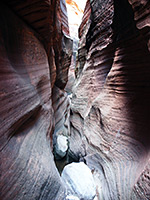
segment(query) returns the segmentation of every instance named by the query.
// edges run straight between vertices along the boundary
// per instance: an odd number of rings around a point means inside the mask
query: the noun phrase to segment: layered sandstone
[[[0,182],[0,199],[5,200],[18,200],[53,199],[60,200],[65,198],[65,186],[63,185],[58,172],[55,166],[52,151],[52,135],[54,131],[55,123],[58,124],[58,119],[55,121],[55,114],[58,115],[55,109],[56,107],[54,100],[58,94],[61,102],[65,95],[63,90],[67,82],[68,76],[68,69],[71,61],[72,47],[72,42],[69,38],[69,33],[65,1],[36,1],[21,1],[15,0],[11,1],[7,0],[0,3],[0,47],[1,51],[0,58],[0,138],[0,154],[1,160],[0,169],[1,173]],[[68,109],[66,104],[64,104],[63,110]],[[61,113],[61,103],[59,109]]]
[[[137,0],[133,1],[129,0],[115,1],[110,0],[106,1],[96,0],[88,2],[79,34],[80,36],[80,43],[77,70],[76,69],[77,79],[73,91],[73,96],[71,108],[71,127],[70,154],[78,159],[86,155],[85,159],[87,164],[90,166],[97,182],[97,199],[122,199],[150,199],[150,176],[149,178],[150,140],[149,134],[150,126],[150,120],[149,116],[150,108],[149,104],[150,98],[150,56],[149,47],[150,25],[149,21],[150,17],[150,6],[149,1],[145,1]]]
[[[150,138],[149,134],[150,124],[149,114],[150,110],[150,67],[150,4],[148,0],[106,0],[88,0],[86,6],[79,32],[79,45],[76,69],[76,81],[74,85],[70,111],[70,100],[65,90],[71,93],[70,82],[67,89],[68,73],[72,52],[72,41],[69,36],[69,31],[65,1],[61,0],[47,1],[36,0],[30,1],[6,0],[0,3],[0,47],[1,51],[0,58],[0,153],[1,160],[0,165],[0,200],[29,200],[42,199],[63,200],[68,199],[71,194],[66,191],[66,185],[61,179],[55,165],[52,150],[56,143],[57,136],[64,135],[66,144],[65,155],[67,147],[67,140],[69,136],[69,150],[67,155],[75,161],[83,161],[90,167],[96,186],[96,196],[94,200],[100,199],[125,200],[150,199]],[[60,172],[63,168],[62,163],[58,163]],[[77,7],[71,4],[76,11]],[[67,1],[68,4],[75,1]],[[67,163],[66,159],[63,164]]]

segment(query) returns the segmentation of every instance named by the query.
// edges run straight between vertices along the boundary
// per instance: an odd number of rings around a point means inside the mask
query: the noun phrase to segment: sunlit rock
[[[71,128],[70,151],[75,154],[82,150],[82,138],[86,137],[86,155],[93,155],[88,158],[87,165],[91,165],[95,170],[94,174],[98,187],[98,191],[100,195],[100,199],[131,200],[150,199],[150,170],[149,166],[150,160],[150,117],[149,119],[150,108],[149,104],[150,100],[150,55],[149,48],[150,24],[148,19],[150,19],[149,1],[136,0],[132,1],[123,0],[119,1],[115,0],[104,1],[100,0],[87,1],[87,3],[82,22],[79,31],[80,40],[79,45],[77,67],[77,79],[73,88],[73,96],[71,104],[72,115],[70,116]],[[73,144],[78,140],[78,148]]]
[[[93,177],[91,171],[88,167],[84,162],[79,162],[81,163],[72,163],[67,165],[64,169],[62,173],[62,177],[65,183],[68,187],[68,190],[77,196],[81,199],[87,200],[91,200],[95,197],[96,193],[96,189]]]
[[[68,141],[67,137],[62,135],[58,135],[55,148],[56,158],[58,156],[62,158],[65,156],[68,148]]]
[[[66,197],[66,200],[80,200],[77,196],[69,195]]]
[[[84,9],[86,2],[86,0],[79,1],[77,0],[66,0],[67,9],[68,13],[68,20],[69,24],[70,34],[72,38],[78,38],[78,28],[81,22],[83,14]]]

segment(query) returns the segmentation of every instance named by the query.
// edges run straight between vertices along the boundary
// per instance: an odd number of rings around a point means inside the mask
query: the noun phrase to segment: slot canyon
[[[0,0],[0,7],[0,200],[150,200],[150,75],[150,0],[42,0]]]

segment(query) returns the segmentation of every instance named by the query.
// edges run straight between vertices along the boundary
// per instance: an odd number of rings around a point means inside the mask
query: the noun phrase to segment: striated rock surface
[[[67,86],[69,68],[71,61],[73,42],[70,38],[65,0],[46,1],[36,0],[31,1],[3,0],[0,4],[0,93],[0,189],[0,200],[51,200],[78,199],[78,196],[88,199],[137,200],[150,199],[150,138],[149,134],[150,126],[150,120],[149,116],[150,110],[150,17],[150,4],[148,0],[88,0],[81,25],[79,29],[79,45],[76,69],[76,78],[71,102],[66,92],[71,93],[74,76]],[[57,139],[63,135],[65,139],[63,153],[67,151],[67,146],[69,142],[69,149],[67,153],[68,159],[84,161],[91,170],[96,186],[96,197],[94,187],[90,197],[85,196],[90,192],[83,181],[81,187],[78,181],[73,187],[73,191],[79,191],[74,194],[67,194],[65,186],[55,166],[52,152],[53,146],[57,145]],[[67,1],[79,15],[83,12],[76,6],[75,1]],[[68,161],[64,159],[60,164],[60,173]],[[79,182],[80,175],[84,175],[84,168],[82,172],[78,172],[75,177]],[[72,180],[69,174],[68,181]],[[77,48],[77,42],[74,47]],[[85,190],[84,197],[82,195]],[[73,74],[73,67],[71,73]]]
[[[73,95],[71,109],[71,127],[70,154],[79,158],[84,156],[88,166],[93,170],[95,179],[97,183],[97,199],[111,199],[115,200],[140,199],[150,199],[149,161],[150,157],[150,139],[149,135],[150,125],[150,117],[149,119],[150,108],[149,104],[150,100],[150,54],[149,50],[150,28],[150,6],[149,1],[135,0],[112,1],[92,0],[87,3],[86,9],[79,33],[80,39],[80,43],[77,70],[77,79],[73,91]]]
[[[63,185],[58,172],[55,166],[50,144],[52,144],[52,135],[55,125],[59,120],[55,118],[55,106],[52,97],[56,96],[56,88],[61,91],[62,95],[58,97],[61,99],[63,95],[63,89],[67,83],[68,75],[68,69],[71,61],[72,47],[72,42],[69,37],[69,32],[66,12],[65,1],[36,1],[38,0],[30,1],[7,0],[0,3],[0,69],[0,159],[0,170],[1,174],[0,179],[0,200],[32,200],[39,199],[43,200],[52,199],[65,199],[65,186]],[[61,110],[61,104],[58,109]]]
[[[57,82],[61,83],[63,88],[64,87],[68,78],[67,74],[68,68],[70,64],[70,55],[69,48],[66,52],[66,42],[69,46],[70,40],[66,41],[68,37],[69,33],[69,29],[68,22],[66,6],[65,0],[45,1],[47,0],[41,1],[36,0],[32,1],[21,1],[21,2],[17,0],[10,1],[12,0],[7,0],[3,2],[5,3],[24,21],[30,26],[38,33],[39,33],[39,38],[43,44],[46,50],[48,57],[49,62],[51,67],[50,72],[51,70],[51,82],[52,86],[53,86],[57,78]],[[64,48],[62,48],[62,43],[63,41]],[[64,62],[64,57],[65,59],[66,62]],[[57,59],[54,58],[56,57]]]
[[[53,144],[54,148],[57,142],[57,138],[60,134],[61,135],[68,137],[70,134],[70,119],[69,121],[70,115],[70,100],[66,92],[55,86],[54,85],[52,99],[53,103],[54,115],[55,127],[53,135]]]

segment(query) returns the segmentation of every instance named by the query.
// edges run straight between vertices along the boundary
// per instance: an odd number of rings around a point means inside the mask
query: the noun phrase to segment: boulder
[[[93,177],[91,171],[87,165],[85,163],[81,162],[79,163],[73,163],[66,165],[62,173],[62,178],[67,186],[68,187],[68,191],[79,197],[80,199],[89,200],[93,200],[96,194],[96,189]]]
[[[66,200],[79,200],[79,198],[75,196],[71,195],[68,195],[66,198]]]
[[[62,135],[58,135],[55,148],[56,158],[58,156],[62,158],[65,156],[68,148],[68,138],[67,137]]]

